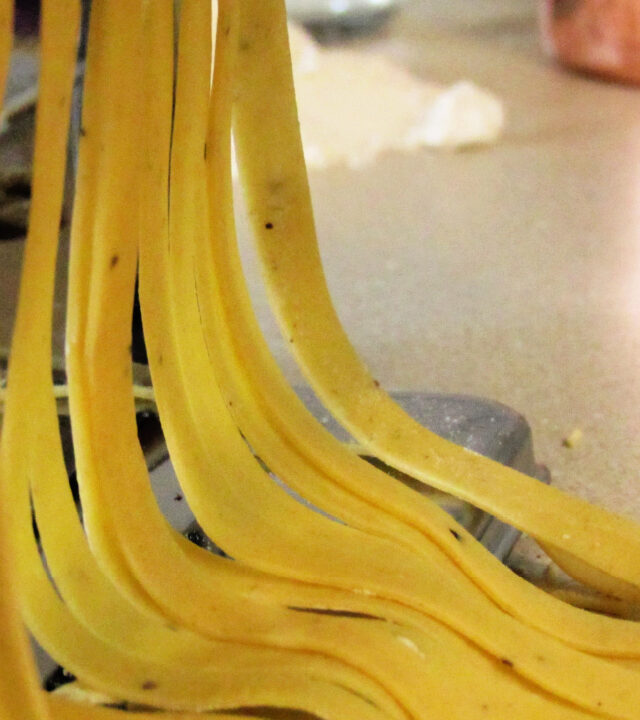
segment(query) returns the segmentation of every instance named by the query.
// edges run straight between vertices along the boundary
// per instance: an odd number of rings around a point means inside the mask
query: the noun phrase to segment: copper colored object
[[[640,0],[541,0],[540,5],[542,38],[546,49],[554,57],[567,66],[613,79],[640,84]]]

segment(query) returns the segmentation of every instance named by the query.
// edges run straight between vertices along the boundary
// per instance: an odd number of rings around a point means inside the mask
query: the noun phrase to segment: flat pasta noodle
[[[445,513],[363,462],[329,435],[305,412],[276,366],[253,315],[236,248],[231,171],[232,115],[242,173],[275,301],[300,360],[340,420],[349,414],[385,459],[407,451],[399,466],[414,469],[428,437],[395,411],[352,353],[333,313],[321,273],[297,129],[283,1],[220,0],[214,59],[209,2],[183,0],[175,14],[173,0],[92,0],[71,236],[66,338],[69,404],[83,516],[81,525],[66,478],[51,371],[52,307],[80,3],[44,0],[42,13],[40,91],[37,110],[33,194],[0,446],[0,659],[11,672],[0,680],[0,708],[6,718],[115,720],[123,712],[66,694],[41,691],[22,621],[44,648],[88,689],[149,710],[134,717],[194,718],[206,711],[224,717],[405,719],[466,718],[578,720],[593,717],[634,719],[640,706],[638,625],[570,607],[513,577]],[[605,548],[558,542],[558,524],[519,510],[518,484],[500,506],[486,484],[487,465],[435,439],[428,448],[438,459],[436,481],[537,533],[575,574],[632,600],[637,580],[625,562],[606,567],[619,542],[637,532],[632,525],[564,498],[557,501],[578,511],[580,522],[606,521],[596,538]],[[171,457],[186,498],[205,531],[234,557],[233,561],[209,554],[174,531],[158,509],[137,435],[131,361],[131,319],[136,273],[155,397]],[[350,369],[344,382],[330,374],[313,330],[315,324],[335,342],[336,359]],[[11,5],[0,0],[0,88],[4,82],[11,43]],[[319,515],[295,501],[274,483],[254,453],[291,486],[342,522]],[[478,489],[457,481],[469,468],[478,473]],[[505,470],[499,477],[503,487],[513,477]],[[39,543],[32,530],[32,511],[39,531]],[[417,477],[431,477],[421,463]]]
[[[138,659],[132,664],[124,652],[110,648],[86,631],[60,602],[45,575],[31,529],[27,479],[45,472],[39,447],[36,451],[30,437],[46,435],[53,394],[50,385],[50,349],[45,336],[50,335],[53,271],[62,188],[66,136],[65,113],[60,113],[59,97],[64,76],[50,85],[45,72],[41,79],[41,96],[36,146],[36,171],[31,228],[49,231],[29,234],[19,314],[15,330],[10,388],[8,393],[2,450],[4,505],[12,508],[9,521],[13,543],[21,560],[18,569],[20,598],[24,615],[39,640],[70,668],[99,687],[119,693],[133,701],[202,708],[243,704],[283,702],[334,717],[331,707],[353,706],[352,711],[376,718],[379,712],[336,686],[322,680],[322,669],[311,659],[304,663],[303,672],[294,669],[296,682],[290,676],[292,665],[286,657],[281,663],[273,653],[258,653],[257,663],[249,659],[257,654],[250,647],[238,649],[242,658],[240,666],[234,664],[232,647],[224,646],[224,671],[205,667],[206,680],[203,690],[196,690],[194,673],[183,653],[179,663],[165,669]],[[74,26],[70,13],[49,14],[45,5],[43,19],[43,63],[47,68],[67,61],[67,110],[70,96],[75,45]],[[67,41],[68,57],[63,54],[64,47],[47,51],[46,39],[51,37]],[[21,664],[16,660],[8,665],[26,681],[35,682],[35,673],[20,672]],[[56,438],[46,437],[45,450],[50,450]],[[20,699],[24,717],[27,710],[26,693]],[[12,684],[13,697],[23,688],[16,682]],[[49,192],[43,192],[43,178],[50,180]],[[7,621],[8,640],[14,626]],[[222,655],[220,647],[212,646],[216,656]],[[82,573],[82,566],[67,569]],[[43,139],[49,144],[43,156]],[[97,599],[101,588],[92,588]],[[281,668],[274,674],[274,663]],[[40,700],[39,714],[45,707]],[[29,443],[26,454],[23,440]]]
[[[239,66],[234,129],[252,227],[258,243],[270,300],[300,367],[324,404],[361,444],[390,465],[419,480],[468,501],[528,533],[565,558],[598,588],[600,574],[604,579],[603,590],[637,601],[639,584],[640,533],[635,522],[568,495],[519,472],[438,437],[408,416],[387,394],[372,377],[347,338],[331,302],[316,241],[312,211],[296,113],[284,12],[278,2],[244,2],[243,49]]]
[[[194,493],[201,492],[207,488],[193,487],[195,488],[186,487],[186,493],[188,498],[195,509],[196,515],[207,531],[216,538],[220,538],[220,525],[219,521],[215,526],[211,523],[216,522],[217,518],[212,517],[212,510],[215,515],[215,508],[220,504],[221,499],[216,500],[209,492],[207,497],[213,498],[208,502],[199,502],[198,498]],[[255,534],[259,529],[262,518],[266,513],[266,508],[270,507],[269,503],[276,491],[272,489],[270,493],[261,492],[261,501],[257,504],[260,508],[262,516],[251,523],[251,534],[248,551],[260,547],[261,555],[265,555],[265,549],[270,541],[268,534],[264,534],[258,539]],[[203,419],[207,417],[207,410],[211,408],[216,402],[216,398],[211,395],[207,396],[207,389],[211,385],[204,380],[194,381],[195,390],[194,401],[200,401],[202,406],[201,409],[197,414],[198,419],[201,423]],[[224,537],[223,546],[229,549],[232,554],[237,557],[247,552],[246,546],[246,542],[239,545],[237,540],[245,540],[241,536],[243,529],[233,530],[229,535]],[[197,361],[197,357],[194,350],[197,345],[190,335],[185,334],[185,339],[179,345],[188,349],[188,373],[190,377],[197,377],[198,371],[200,367]],[[166,366],[167,359],[166,352],[163,352],[159,349],[153,348],[150,353],[150,361],[152,369],[152,374],[156,363],[154,359],[162,357],[162,365]],[[275,555],[271,562],[284,562],[289,565],[293,556],[296,551],[296,547],[290,546],[284,549],[284,559],[279,561]],[[314,554],[313,558],[308,555],[306,557],[306,563],[308,567],[312,561],[317,564],[320,561],[320,567],[324,566],[327,567],[329,563],[322,563],[322,559],[327,557],[325,552],[320,555]],[[219,433],[224,421],[223,416],[217,415],[211,425],[211,433],[216,426]],[[225,498],[226,508],[229,512],[231,505],[231,490],[228,490]],[[287,567],[280,565],[270,565],[276,572],[287,572]],[[186,279],[184,282],[185,286],[191,288],[191,273],[187,271]],[[393,570],[387,565],[384,571],[377,576],[379,578],[393,572]],[[288,514],[288,526],[293,525],[292,511],[297,507],[292,505],[292,509]],[[182,260],[189,253],[184,246],[180,246],[180,252]],[[337,553],[334,551],[330,563],[335,567],[338,561]],[[376,575],[375,571],[370,573],[373,577],[370,578],[370,588],[374,584]],[[192,305],[192,314],[201,313],[202,309],[199,305],[197,311]],[[319,531],[314,532],[314,540],[318,540],[320,535]],[[293,572],[299,572],[299,564],[296,562]],[[349,560],[349,566],[356,565],[360,563]],[[198,324],[197,319],[191,324],[198,329]],[[351,570],[352,582],[354,582],[355,573]],[[246,511],[240,508],[238,512],[242,515]],[[309,568],[305,568],[307,575],[309,579]],[[468,614],[469,608],[467,605],[464,610]],[[235,543],[229,547],[227,544],[227,537],[229,543]],[[339,528],[333,527],[334,532],[338,532]],[[553,670],[547,669],[548,673],[553,674]],[[234,454],[239,455],[240,447]],[[181,158],[185,157],[186,153],[181,153]],[[221,520],[229,520],[228,515]],[[253,497],[256,498],[256,492],[252,492]],[[371,561],[369,561],[369,569],[372,568]],[[327,568],[324,573],[331,572]],[[256,558],[260,561],[265,561],[261,558]],[[193,431],[198,432],[197,426]],[[175,397],[176,393],[172,393],[172,397]],[[205,431],[205,438],[209,434]],[[321,523],[322,519],[315,519]],[[402,599],[406,602],[410,602],[410,600]],[[584,694],[585,687],[580,694]],[[584,667],[581,672],[584,676]],[[181,475],[180,470],[178,470],[179,477]],[[279,534],[284,535],[284,530]],[[605,667],[601,667],[601,671],[605,669]],[[209,512],[205,515],[208,507]],[[451,598],[449,598],[449,605],[451,602]],[[236,457],[236,464],[239,465]],[[248,475],[250,468],[247,468]],[[341,579],[337,582],[344,582]],[[190,103],[190,108],[194,105]],[[222,457],[220,462],[224,462]],[[421,572],[418,568],[416,572]],[[319,576],[322,571],[318,571]],[[515,663],[520,666],[520,662]],[[314,579],[315,583],[319,580]],[[297,577],[303,577],[298,574]],[[353,544],[356,540],[354,537]],[[185,327],[184,322],[182,327]]]
[[[308,413],[278,369],[253,315],[235,242],[229,177],[224,188],[220,159],[230,150],[221,133],[209,136],[212,216],[218,223],[211,233],[211,251],[203,243],[196,268],[199,275],[199,311],[208,342],[207,351],[231,412],[255,451],[277,475],[312,503],[349,524],[399,541],[418,552],[434,553],[431,540],[507,612],[569,644],[593,653],[614,657],[637,657],[640,650],[640,625],[598,618],[560,603],[513,574],[435,504],[398,483],[384,473],[357,458]],[[223,103],[216,103],[211,110],[219,113]]]

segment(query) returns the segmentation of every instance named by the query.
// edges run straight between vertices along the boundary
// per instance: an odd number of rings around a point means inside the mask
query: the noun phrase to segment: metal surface
[[[495,401],[466,395],[410,392],[396,392],[391,395],[411,416],[423,425],[444,438],[534,477],[546,483],[550,482],[550,474],[546,467],[535,462],[530,428],[525,418],[514,410]],[[396,472],[397,477],[418,491],[431,496],[462,524],[495,555],[501,560],[505,560],[519,536],[520,532],[463,502],[439,492],[430,490],[421,483]],[[326,412],[310,390],[300,390],[300,395],[311,410],[339,440],[349,441],[349,436]]]
[[[449,440],[548,483],[550,478],[547,468],[535,462],[530,428],[524,417],[508,407],[490,400],[468,396],[427,393],[397,392],[391,394],[405,410],[423,425]],[[430,497],[454,517],[495,555],[504,562],[521,533],[465,502],[426,487],[421,483],[380,463],[376,459],[363,455],[372,463],[382,467],[399,480]],[[188,531],[196,542],[215,551],[216,547],[204,534],[192,517],[168,459],[151,472],[153,485],[160,507],[176,529]],[[298,390],[299,395],[316,418],[341,441],[349,442],[351,438],[347,432],[338,425],[308,388]],[[273,476],[271,477],[289,493],[308,506],[313,506]]]
[[[548,483],[550,478],[547,468],[535,462],[530,428],[524,417],[509,407],[488,399],[456,394],[405,392],[396,392],[391,395],[414,419],[444,438]],[[429,489],[424,484],[387,467],[389,472],[417,491],[430,496],[462,524],[496,556],[504,562],[520,534],[518,531],[468,504],[443,493]],[[300,395],[310,409],[332,433],[342,440],[349,441],[349,435],[326,412],[310,390],[300,390]],[[378,464],[373,458],[369,458],[371,462]]]

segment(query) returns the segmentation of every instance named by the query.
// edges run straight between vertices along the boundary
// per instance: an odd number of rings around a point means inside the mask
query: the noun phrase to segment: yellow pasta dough
[[[238,147],[239,167],[271,297],[300,365],[327,406],[372,453],[413,476],[480,506],[534,535],[570,572],[632,603],[640,590],[640,535],[637,526],[444,441],[407,418],[368,374],[336,319],[321,268],[296,118],[284,3],[280,0],[219,0],[215,52],[211,40],[211,5],[198,0],[144,0],[92,0],[71,236],[66,338],[69,404],[83,516],[80,521],[68,486],[57,424],[56,400],[51,377],[51,312],[80,6],[73,0],[43,0],[32,207],[10,363],[0,450],[0,716],[9,720],[120,718],[123,711],[94,704],[92,691],[136,707],[134,718],[190,718],[214,710],[221,717],[315,717],[327,720],[576,719],[597,717],[636,720],[640,703],[640,625],[573,607],[514,576],[436,505],[360,459],[326,433],[302,406],[276,366],[253,315],[236,247],[231,170],[231,133]],[[235,559],[211,555],[172,530],[156,504],[137,434],[131,356],[131,320],[136,274],[154,392],[169,452],[185,495],[203,529]],[[76,694],[48,694],[41,690],[23,623],[50,655],[78,678]],[[6,74],[11,40],[11,3],[0,0],[0,90]],[[299,504],[274,483],[254,453],[298,492],[342,521],[336,522]],[[32,511],[39,529],[39,544],[32,530]]]

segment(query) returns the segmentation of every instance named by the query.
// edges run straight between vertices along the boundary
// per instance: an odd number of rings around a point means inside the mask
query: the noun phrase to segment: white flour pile
[[[408,150],[421,146],[458,148],[495,142],[500,135],[504,125],[504,112],[500,100],[466,80],[447,88],[417,78],[395,63],[382,57],[364,52],[338,48],[322,48],[305,32],[295,25],[289,25],[296,91],[306,158],[310,168],[321,168],[336,164],[359,167],[373,161],[384,150]]]

